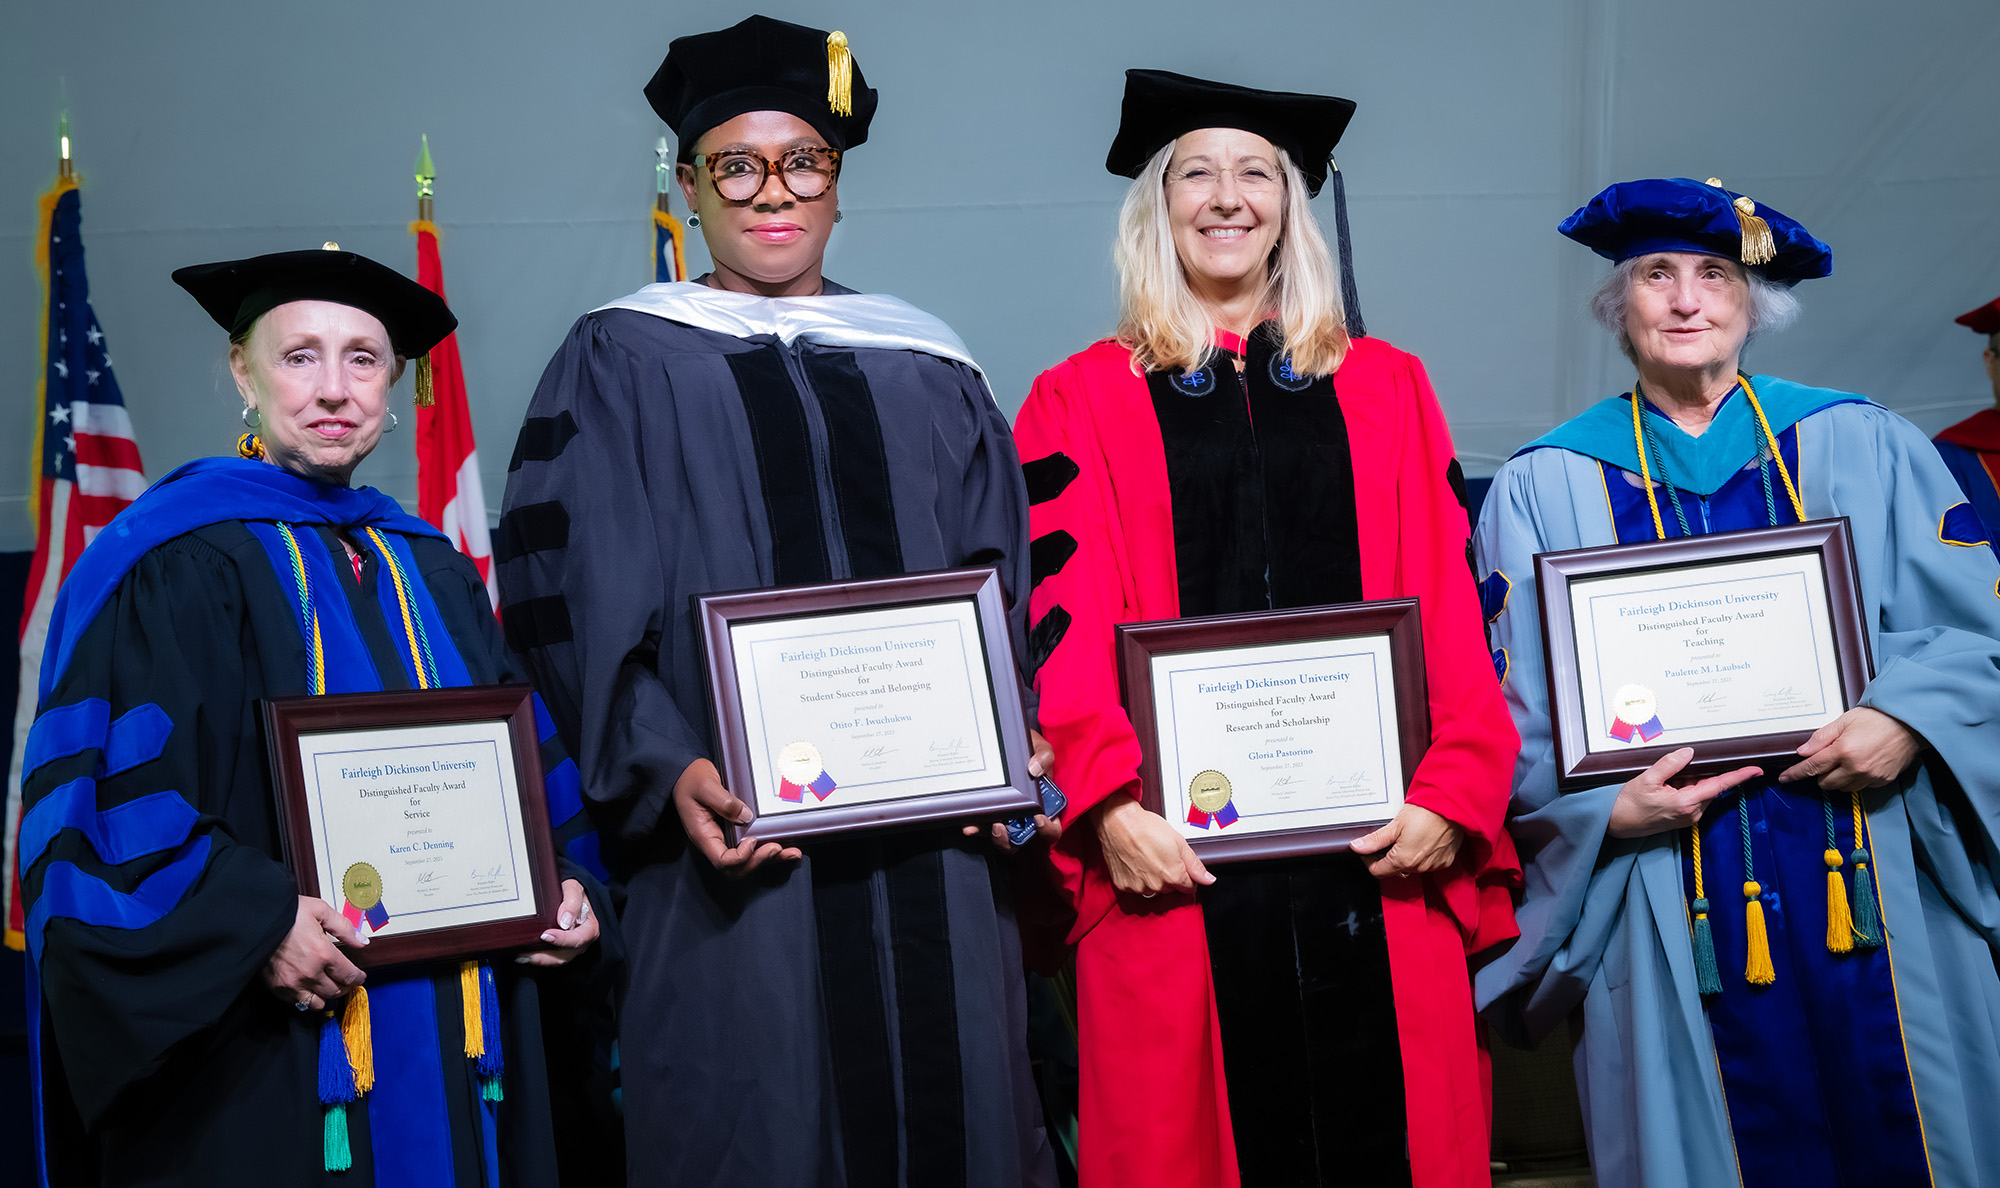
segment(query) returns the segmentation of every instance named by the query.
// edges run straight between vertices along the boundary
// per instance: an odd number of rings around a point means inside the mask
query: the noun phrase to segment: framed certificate
[[[745,835],[788,842],[862,830],[884,830],[947,822],[989,822],[1037,813],[1041,799],[1028,770],[1028,737],[998,572],[992,566],[847,582],[696,597],[724,783],[757,814],[753,824],[725,829],[732,846]]]
[[[1623,782],[1677,747],[1693,747],[1692,773],[1707,774],[1757,763],[1776,771],[1796,761],[1796,748],[1816,730],[1856,704],[1873,670],[1848,522],[1844,519],[1544,554],[1535,557],[1559,783],[1567,788]]]
[[[302,895],[320,897],[371,936],[369,945],[346,953],[365,968],[456,958],[539,944],[541,932],[553,927],[561,898],[545,801],[531,691],[525,686],[478,687],[272,699],[263,708],[284,851]]]
[[[1123,625],[1117,631],[1124,702],[1141,746],[1142,803],[1173,822],[1204,862],[1283,857],[1340,850],[1390,820],[1402,806],[1411,775],[1429,743],[1428,703],[1418,603],[1408,599]]]

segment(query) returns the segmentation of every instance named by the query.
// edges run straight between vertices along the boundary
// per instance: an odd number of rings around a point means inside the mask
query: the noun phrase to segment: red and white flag
[[[5,943],[13,949],[23,948],[23,915],[17,859],[25,744],[36,713],[39,669],[59,586],[94,536],[148,486],[103,334],[90,305],[80,233],[80,203],[75,181],[65,178],[40,199],[41,225],[35,252],[45,291],[43,389],[35,435],[41,474],[34,492],[38,537],[29,572],[20,631],[20,680],[6,793],[4,845]]]
[[[454,332],[430,351],[434,405],[415,409],[419,515],[438,528],[477,566],[494,607],[498,607],[497,579],[493,569],[486,510],[462,368]],[[417,238],[418,281],[444,299],[445,295],[436,225],[426,220],[410,225]]]

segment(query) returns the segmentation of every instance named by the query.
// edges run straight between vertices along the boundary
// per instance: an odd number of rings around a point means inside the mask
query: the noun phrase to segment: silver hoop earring
[[[396,431],[399,425],[399,420],[396,413],[393,410],[388,413],[389,424],[385,432],[392,433]]]
[[[254,431],[260,427],[261,419],[254,406],[245,405],[241,412],[241,418],[245,427]]]
[[[696,214],[690,213],[686,221],[686,225],[690,228],[699,228],[701,224],[700,217]]]
[[[834,222],[838,223],[844,220],[844,213],[837,208],[834,218]]]

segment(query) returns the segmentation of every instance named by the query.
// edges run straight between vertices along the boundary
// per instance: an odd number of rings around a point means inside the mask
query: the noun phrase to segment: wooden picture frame
[[[1413,598],[1120,625],[1117,630],[1122,699],[1140,744],[1142,803],[1149,811],[1166,815],[1154,664],[1158,657],[1291,643],[1336,642],[1386,636],[1395,719],[1395,753],[1400,765],[1400,786],[1380,813],[1365,820],[1227,835],[1188,837],[1190,845],[1205,863],[1293,857],[1346,850],[1350,844],[1393,818],[1430,741],[1427,683],[1419,606]]]
[[[342,861],[322,862],[323,838],[315,834],[315,815],[324,823],[327,810],[320,772],[307,773],[302,744],[316,737],[368,732],[388,749],[404,744],[416,747],[474,745],[435,741],[442,731],[473,725],[487,730],[495,764],[508,764],[521,834],[518,844],[508,836],[509,882],[529,909],[517,915],[407,932],[391,930],[371,935],[369,945],[343,950],[356,964],[369,969],[416,963],[456,960],[539,945],[542,933],[556,926],[561,895],[542,773],[532,691],[525,684],[327,695],[267,700],[262,710],[284,855],[301,893],[344,908],[340,888],[323,886],[321,873]],[[460,857],[438,841],[436,860]],[[400,794],[370,788],[358,795],[385,798]],[[386,879],[377,878],[377,902],[386,903]],[[455,909],[459,914],[480,912],[478,905]],[[505,786],[485,792],[506,797]],[[509,816],[503,824],[509,832],[517,819]],[[496,741],[503,730],[506,748]]]
[[[1030,754],[1026,717],[999,574],[993,565],[843,582],[702,595],[692,599],[706,666],[712,719],[724,783],[758,815],[749,824],[724,826],[730,846],[747,837],[792,843],[856,833],[902,830],[948,823],[986,823],[1035,814],[1041,798],[1028,769]],[[866,618],[894,631],[898,623],[936,613],[968,617],[974,630],[955,636],[963,650],[964,668],[972,689],[938,691],[938,698],[965,692],[967,710],[978,729],[984,776],[961,787],[832,804],[785,796],[798,809],[781,811],[776,789],[759,783],[761,769],[767,784],[778,783],[776,759],[763,725],[788,713],[775,698],[746,704],[746,697],[762,695],[756,678],[739,670],[741,633],[830,630]],[[884,780],[846,785],[857,792],[889,783],[888,772],[903,770],[899,761],[885,761]],[[950,778],[911,776],[912,782],[937,784]],[[986,723],[991,723],[993,754],[986,755]]]
[[[1734,563],[1808,555],[1815,557],[1831,636],[1827,649],[1838,666],[1837,686],[1844,710],[1856,705],[1874,669],[1849,524],[1842,518],[1765,528],[1539,554],[1535,558],[1552,730],[1559,786],[1566,790],[1624,782],[1680,746],[1691,746],[1696,753],[1684,776],[1703,776],[1754,764],[1774,773],[1798,761],[1796,750],[1813,732],[1812,728],[1761,731],[1725,738],[1678,741],[1664,733],[1659,742],[1611,749],[1593,744],[1575,620],[1573,588],[1598,578],[1661,575],[1676,580],[1701,577],[1704,569]],[[1809,580],[1803,588],[1809,599],[1813,592]],[[1822,674],[1820,684],[1833,687]]]

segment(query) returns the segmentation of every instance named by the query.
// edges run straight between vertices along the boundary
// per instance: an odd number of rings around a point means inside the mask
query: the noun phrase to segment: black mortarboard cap
[[[754,14],[728,29],[679,37],[671,42],[665,59],[644,90],[650,105],[677,135],[679,161],[692,162],[695,143],[704,133],[737,116],[752,111],[781,111],[800,117],[826,138],[827,146],[844,152],[865,142],[879,94],[868,86],[849,53],[845,36]]]
[[[1233,128],[1255,133],[1282,149],[1305,176],[1309,197],[1316,197],[1332,172],[1336,243],[1348,332],[1356,337],[1366,336],[1355,283],[1343,180],[1331,157],[1357,106],[1344,98],[1252,89],[1158,70],[1129,69],[1118,129],[1105,164],[1112,174],[1136,178],[1157,152],[1186,133],[1203,128]]]
[[[361,255],[329,245],[325,249],[281,252],[244,259],[189,266],[174,271],[172,280],[193,295],[211,317],[234,337],[271,309],[293,301],[318,300],[348,305],[368,312],[383,323],[395,353],[408,359],[420,359],[457,328],[457,320],[441,297],[397,271]]]
[[[1114,174],[1134,178],[1155,153],[1182,135],[1200,128],[1227,127],[1255,133],[1283,149],[1307,177],[1309,195],[1317,196],[1328,175],[1331,155],[1354,113],[1356,104],[1344,98],[1252,89],[1158,70],[1128,69],[1120,126],[1106,160],[1106,168]]]

